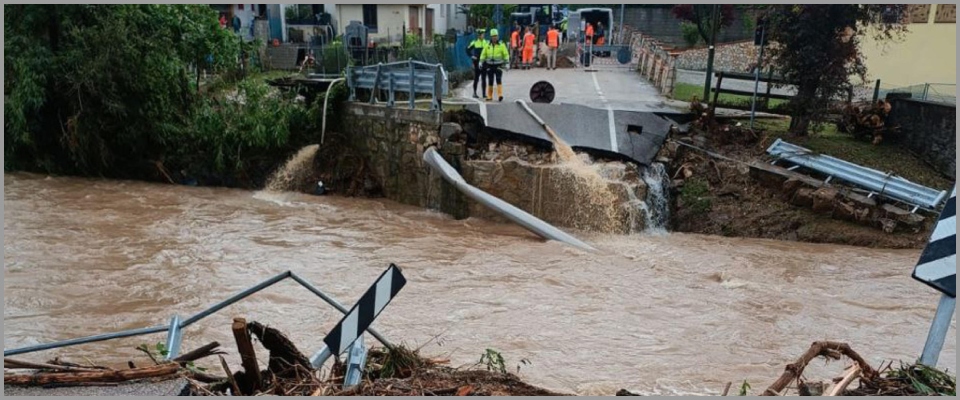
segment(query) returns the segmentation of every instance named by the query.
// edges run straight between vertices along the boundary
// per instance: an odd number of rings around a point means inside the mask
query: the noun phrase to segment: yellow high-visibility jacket
[[[487,46],[484,48],[479,61],[497,65],[508,64],[510,57],[508,49],[504,42],[499,42],[495,44],[488,42]]]

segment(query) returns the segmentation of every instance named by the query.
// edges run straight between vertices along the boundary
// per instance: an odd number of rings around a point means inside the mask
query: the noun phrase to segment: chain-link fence
[[[956,84],[950,84],[928,83],[906,86],[898,86],[886,84],[881,81],[877,81],[874,85],[854,87],[853,101],[874,101],[878,99],[883,99],[892,94],[897,96],[908,97],[913,99],[952,104],[956,105]]]

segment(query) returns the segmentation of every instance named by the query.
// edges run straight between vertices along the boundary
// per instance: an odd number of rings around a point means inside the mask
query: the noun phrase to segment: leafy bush
[[[692,47],[698,44],[701,40],[701,38],[697,26],[693,23],[684,21],[680,23],[681,34],[684,41],[688,46]]]

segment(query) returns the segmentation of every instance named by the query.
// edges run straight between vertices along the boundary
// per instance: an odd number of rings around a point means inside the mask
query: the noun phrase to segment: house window
[[[241,11],[243,11],[245,7],[245,4],[238,4],[238,9]]]
[[[363,22],[366,27],[372,31],[376,31],[378,23],[377,18],[377,4],[363,4],[362,6]]]

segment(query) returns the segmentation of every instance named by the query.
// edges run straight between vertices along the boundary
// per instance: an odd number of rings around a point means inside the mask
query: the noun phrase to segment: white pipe
[[[593,247],[524,211],[467,183],[459,173],[442,158],[435,148],[431,147],[424,152],[423,158],[426,163],[441,175],[444,179],[470,198],[490,208],[532,232],[548,240],[554,240],[574,246],[584,250],[595,251]]]
[[[330,93],[334,85],[338,83],[343,82],[346,78],[338,78],[331,82],[326,91],[325,96],[323,110],[322,123],[321,140],[321,144],[324,144],[326,121],[328,102]]]

